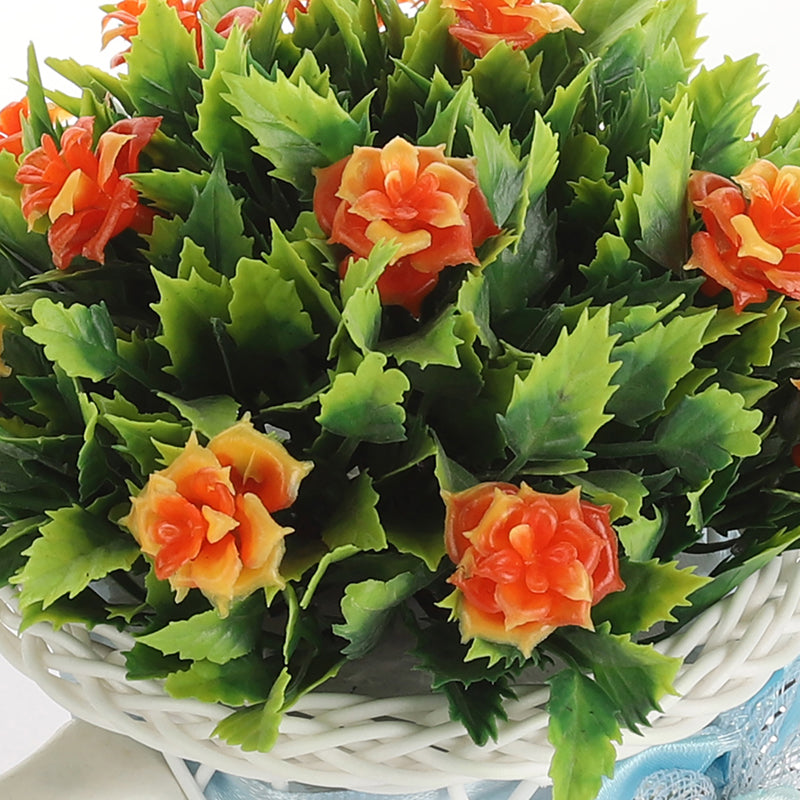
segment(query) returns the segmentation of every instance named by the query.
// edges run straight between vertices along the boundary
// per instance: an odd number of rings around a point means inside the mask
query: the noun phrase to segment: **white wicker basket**
[[[546,785],[551,749],[547,740],[546,687],[529,685],[519,691],[519,700],[508,704],[509,722],[502,727],[498,741],[479,748],[473,744],[459,724],[449,721],[445,699],[432,693],[387,699],[318,691],[303,698],[285,718],[278,743],[270,753],[247,753],[209,737],[217,722],[230,712],[226,707],[168,696],[158,681],[126,681],[123,652],[132,645],[132,638],[109,626],[96,627],[91,636],[82,626],[67,626],[59,632],[40,622],[18,637],[19,617],[14,589],[0,590],[0,653],[74,715],[99,726],[125,734],[168,755],[197,761],[209,768],[284,785],[291,781],[315,786],[392,793],[428,790],[485,779],[523,781],[528,789]],[[800,572],[796,553],[780,556],[680,632],[657,646],[662,652],[687,659],[675,683],[679,695],[668,697],[643,736],[627,735],[619,751],[621,756],[688,736],[706,725],[720,712],[744,702],[758,690],[774,671],[800,655]]]

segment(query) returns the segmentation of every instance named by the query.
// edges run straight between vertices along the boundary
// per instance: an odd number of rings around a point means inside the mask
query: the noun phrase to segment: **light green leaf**
[[[240,709],[219,722],[212,734],[235,746],[239,746],[245,751],[268,752],[277,740],[279,728],[286,702],[286,691],[291,679],[288,669],[284,668],[273,685],[266,703]]]
[[[259,634],[263,603],[259,597],[253,597],[234,606],[227,617],[223,618],[213,609],[193,616],[188,619],[170,622],[163,628],[137,637],[137,641],[154,648],[167,655],[175,653],[183,659],[197,661],[206,659],[216,664],[225,664],[252,651]]]
[[[632,340],[614,348],[611,356],[623,362],[613,380],[619,387],[609,402],[608,409],[621,421],[633,426],[644,418],[665,408],[666,400],[678,381],[693,368],[693,358],[702,346],[703,335],[715,312],[711,311],[693,316],[677,316],[666,324],[657,323]]]
[[[566,479],[575,485],[579,485],[584,493],[588,495],[594,504],[611,506],[610,516],[612,521],[621,517],[638,518],[642,503],[648,492],[641,478],[637,475],[631,472],[623,470],[596,470],[583,475],[570,475]]]
[[[694,487],[700,486],[715,471],[722,469],[732,462],[733,458],[752,456],[760,452],[761,440],[755,431],[762,419],[761,411],[744,409],[744,398],[727,391],[714,384],[698,395],[684,398],[671,413],[657,427],[654,443],[657,455],[666,466],[677,468],[682,476]]]
[[[532,367],[524,379],[516,378],[512,397],[505,414],[498,416],[498,423],[506,438],[508,444],[517,456],[517,462],[581,458],[589,454],[586,448],[596,432],[612,417],[603,411],[615,388],[610,382],[619,365],[610,362],[611,350],[616,337],[608,334],[608,307],[590,317],[584,310],[573,332],[563,331],[551,352],[545,356],[536,353]]]
[[[341,604],[342,613],[346,623],[334,625],[332,629],[336,635],[348,640],[349,644],[341,651],[350,659],[357,659],[363,657],[377,645],[384,632],[396,615],[398,607],[416,592],[430,582],[433,575],[423,568],[414,572],[403,572],[386,581],[370,580],[349,584],[346,588]]]
[[[123,363],[117,352],[116,339],[112,321],[104,302],[87,307],[79,304],[66,307],[47,298],[41,298],[33,304],[32,314],[37,324],[26,327],[24,331],[26,336],[45,347],[45,354],[49,360],[58,364],[70,377],[87,378],[94,381],[100,381],[112,375]]]
[[[615,529],[626,554],[631,561],[646,561],[652,557],[663,533],[664,523],[663,516],[657,507],[653,507],[654,519],[642,515],[626,525],[618,525]]]
[[[192,401],[188,401],[160,392],[158,396],[166,400],[174,406],[183,418],[191,424],[192,428],[210,439],[235,424],[239,417],[240,406],[233,398],[224,395],[207,397]]]
[[[395,358],[399,366],[409,361],[423,368],[432,365],[458,367],[460,363],[457,349],[464,341],[455,334],[457,319],[454,308],[448,307],[447,309],[417,332],[402,338],[385,342],[380,346],[380,350]]]
[[[189,433],[187,427],[176,420],[150,419],[132,419],[104,413],[100,423],[112,429],[119,439],[116,449],[131,456],[138,465],[143,476],[147,476],[163,466],[159,444],[163,444],[181,447],[186,443]]]
[[[694,574],[694,567],[680,568],[677,562],[662,563],[655,559],[645,562],[636,562],[623,559],[620,563],[620,574],[625,584],[625,592],[611,593],[594,608],[592,615],[595,622],[610,621],[613,632],[633,634],[648,630],[657,623],[677,621],[673,613],[676,608],[691,606],[690,595],[709,582],[708,578]]]
[[[357,123],[340,104],[332,89],[323,96],[318,94],[302,80],[296,86],[279,70],[271,81],[252,69],[247,77],[229,74],[224,77],[230,91],[223,98],[239,111],[235,121],[249,131],[257,141],[256,152],[268,159],[275,166],[270,174],[297,187],[305,196],[310,197],[314,187],[313,168],[327,166],[350,154],[355,146],[368,144],[367,122]]]
[[[41,535],[24,554],[29,558],[22,571],[11,580],[21,585],[20,603],[24,606],[38,602],[45,608],[62,596],[75,597],[93,581],[102,578],[116,570],[129,570],[140,555],[139,547],[132,538],[106,520],[74,505],[46,513],[51,520],[41,527]]]
[[[607,694],[591,679],[571,669],[564,669],[550,679],[550,698],[547,708],[549,715],[549,739],[555,748],[549,774],[554,783],[553,800],[594,800],[601,786],[602,776],[612,776],[616,756],[612,741],[621,739],[619,726],[616,720],[616,709]]]
[[[657,263],[669,268],[678,268],[686,262],[688,230],[686,202],[687,185],[692,163],[691,145],[693,128],[689,103],[685,100],[680,103],[673,116],[665,121],[660,139],[656,142],[650,141],[650,162],[642,166],[642,190],[633,198],[638,211],[641,237],[637,244],[643,252]]]
[[[240,706],[266,700],[269,693],[269,686],[266,682],[265,666],[263,660],[258,656],[252,654],[233,659],[224,664],[220,664],[207,660],[195,661],[189,669],[175,672],[167,676],[165,683],[166,690],[173,698],[193,697],[209,703],[222,703],[233,706]]]
[[[341,500],[322,533],[322,538],[326,545],[332,550],[351,545],[361,550],[381,550],[387,547],[386,535],[376,508],[379,498],[378,493],[374,490],[370,476],[365,471],[351,481]]]
[[[585,655],[586,664],[591,666],[594,679],[609,697],[628,728],[638,733],[638,725],[648,724],[647,717],[649,712],[660,709],[659,702],[666,694],[675,693],[673,682],[682,663],[682,659],[666,656],[653,649],[652,645],[643,645],[632,642],[629,635],[613,635],[608,632],[609,625],[603,625],[593,632],[578,628],[569,634],[570,645],[579,648]]]
[[[158,208],[168,213],[177,215],[184,219],[188,217],[197,198],[210,179],[210,172],[195,172],[184,169],[169,171],[155,169],[151,171],[126,174],[126,178],[131,180],[137,190],[145,197],[153,201]]]
[[[372,352],[367,354],[354,373],[341,373],[336,375],[329,389],[320,396],[321,413],[316,419],[324,429],[343,437],[378,443],[384,443],[404,440],[406,436],[404,427],[405,411],[401,404],[405,393],[410,387],[409,381],[403,373],[393,368],[386,369],[387,357],[381,353]]]
[[[232,298],[229,306],[230,322],[227,326],[227,330],[244,356],[256,363],[262,359],[286,355],[310,343],[315,338],[309,315],[305,312],[294,281],[286,280],[274,266],[266,262],[250,259],[241,259],[236,266],[236,273],[231,282]]]

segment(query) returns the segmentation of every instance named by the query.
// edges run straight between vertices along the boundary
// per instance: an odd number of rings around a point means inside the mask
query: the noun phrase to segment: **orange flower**
[[[712,282],[709,286],[713,292],[726,287],[733,295],[735,311],[739,312],[751,302],[764,302],[770,289],[800,300],[800,167],[790,166],[779,168],[765,160],[759,160],[748,167],[732,181],[712,173],[699,171],[692,174],[689,183],[689,197],[695,209],[701,213],[705,229],[692,236],[692,253],[686,267],[701,269]]]
[[[250,29],[260,14],[256,9],[248,6],[240,6],[233,9],[222,16],[216,26],[215,31],[226,39],[229,37],[233,27],[237,24],[245,31]]]
[[[104,264],[104,250],[109,240],[129,227],[143,234],[151,231],[154,212],[140,204],[137,191],[125,174],[138,171],[138,157],[159,126],[160,118],[143,117],[117,122],[100,136],[97,146],[93,149],[94,118],[84,116],[63,133],[60,148],[50,135],[42,136],[42,145],[26,155],[15,177],[23,187],[21,195],[22,211],[30,226],[46,214],[51,222],[48,238],[55,266],[65,270],[77,254]]]
[[[29,104],[26,96],[22,100],[10,103],[0,110],[0,152],[7,150],[17,157],[21,155],[23,151],[22,119],[29,117]]]
[[[445,267],[460,264],[479,264],[474,248],[499,231],[493,221],[485,198],[477,185],[474,160],[445,157],[443,147],[416,147],[397,136],[383,148],[357,147],[352,155],[316,172],[317,184],[314,196],[314,209],[320,224],[331,242],[345,245],[355,257],[367,257],[377,242],[389,239],[399,245],[395,257],[377,283],[384,304],[400,304],[418,315],[421,302],[437,283],[439,274]]]
[[[294,529],[280,526],[271,515],[294,504],[302,480],[312,468],[312,463],[296,461],[278,441],[255,430],[249,420],[243,420],[215,437],[203,448],[193,434],[181,454],[165,469],[151,475],[144,489],[132,502],[131,514],[123,521],[134,535],[143,552],[154,559],[155,573],[159,580],[168,579],[180,602],[191,588],[198,588],[225,617],[232,603],[263,587],[281,587],[285,584],[279,570],[285,547],[283,539]]]
[[[563,7],[552,3],[543,3],[536,0],[444,0],[443,7],[453,9],[457,17],[457,23],[449,28],[452,35],[469,51],[481,57],[485,55],[500,41],[504,41],[514,49],[525,49],[546,35],[566,29],[583,32],[581,27]]]
[[[443,494],[447,509],[445,539],[448,555],[458,568],[449,581],[457,587],[455,606],[464,640],[479,638],[498,643],[514,645],[528,657],[535,646],[560,626],[573,625],[593,629],[590,609],[606,595],[625,588],[619,575],[617,538],[609,520],[609,506],[597,506],[581,500],[578,487],[562,495],[539,493],[523,483],[520,488],[506,483],[484,483],[462,492]]]
[[[121,0],[116,5],[115,9],[104,16],[102,23],[103,30],[102,43],[104,48],[118,36],[129,43],[139,33],[139,17],[145,10],[148,0]],[[200,8],[206,0],[166,0],[168,6],[176,10],[181,23],[193,36],[197,50],[199,63],[202,67],[202,45]],[[131,52],[129,47],[125,52],[117,54],[112,58],[111,66],[116,67],[124,64],[126,53]],[[112,21],[120,23],[116,26],[111,26]]]

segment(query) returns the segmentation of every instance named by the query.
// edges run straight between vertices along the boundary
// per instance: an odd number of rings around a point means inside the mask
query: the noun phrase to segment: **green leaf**
[[[445,683],[440,690],[447,697],[451,719],[461,722],[474,742],[479,746],[485,745],[490,739],[497,740],[498,734],[498,720],[505,722],[508,718],[504,708],[504,702],[507,698],[515,696],[505,680],[501,679],[493,683],[489,681],[479,681],[466,686],[456,681]]]
[[[544,120],[563,143],[566,139],[571,130],[574,119],[597,61],[590,61],[567,85],[556,85],[553,102],[545,114]]]
[[[140,555],[139,547],[132,538],[106,520],[74,505],[46,513],[51,520],[41,527],[41,535],[24,554],[29,558],[24,568],[11,582],[22,585],[20,604],[25,606],[39,601],[45,608],[62,596],[75,597],[93,581],[102,578],[116,570],[129,570]]]
[[[654,507],[654,520],[642,515],[628,524],[616,526],[617,534],[626,554],[631,561],[646,561],[652,557],[664,531],[664,518],[658,507]]]
[[[604,409],[615,388],[610,382],[619,365],[609,362],[615,337],[608,334],[608,308],[604,307],[591,318],[585,310],[572,333],[564,329],[549,355],[536,354],[530,371],[524,379],[516,377],[512,397],[505,414],[498,416],[498,423],[509,445],[517,456],[516,462],[581,458],[589,454],[586,447],[596,433],[611,417]]]
[[[409,381],[403,373],[393,368],[386,369],[387,357],[381,353],[371,352],[366,355],[354,373],[341,373],[336,375],[329,389],[320,396],[321,413],[316,419],[322,427],[331,432],[343,437],[378,443],[401,441],[406,438],[404,425],[405,411],[402,405],[403,396],[410,387]]]
[[[208,703],[222,703],[233,706],[239,706],[267,700],[270,689],[263,660],[257,655],[251,654],[230,660],[224,664],[219,664],[209,660],[195,661],[188,669],[175,672],[167,676],[165,683],[166,690],[173,697],[193,697]]]
[[[252,147],[254,143],[253,137],[234,121],[235,108],[225,101],[222,96],[227,90],[225,75],[245,75],[247,66],[247,51],[244,45],[245,34],[239,26],[235,26],[222,50],[216,52],[213,68],[209,77],[203,80],[202,101],[197,105],[198,125],[194,136],[208,155],[215,159],[221,155],[228,168],[237,171],[249,171],[253,165]]]
[[[194,126],[192,120],[195,114],[195,98],[200,94],[200,81],[196,74],[197,56],[193,35],[183,26],[175,10],[162,0],[147,3],[143,12],[138,18],[138,35],[133,38],[131,50],[125,57],[128,69],[126,85],[139,116],[163,116],[166,130],[174,129],[189,136]]]
[[[606,693],[591,679],[571,669],[564,669],[548,681],[550,688],[550,699],[547,706],[549,717],[549,740],[555,748],[549,774],[554,784],[553,800],[593,800],[599,791],[603,777],[614,775],[615,750],[611,742],[621,738],[614,705]]]
[[[245,235],[241,209],[243,201],[234,199],[221,157],[215,162],[210,178],[201,191],[181,232],[203,248],[211,266],[218,272],[228,277],[232,276],[240,258],[252,256],[253,240]]]
[[[253,597],[234,606],[227,617],[223,618],[213,609],[193,616],[186,620],[173,621],[161,629],[139,636],[138,641],[167,655],[178,654],[180,658],[194,661],[207,660],[217,664],[223,664],[252,652],[260,630],[263,602],[259,597]]]
[[[216,319],[227,320],[231,292],[229,283],[224,282],[219,286],[205,280],[194,270],[187,279],[170,277],[153,269],[156,285],[160,294],[160,301],[152,306],[161,319],[161,333],[155,338],[169,353],[171,365],[165,370],[174,375],[190,390],[202,392],[213,386],[228,386],[220,380],[225,374],[225,365],[219,351],[211,320]]]
[[[252,359],[255,364],[262,359],[288,355],[313,341],[315,337],[309,315],[304,309],[294,281],[286,280],[274,266],[263,261],[243,258],[237,263],[235,275],[230,282],[232,297],[229,306],[230,322],[226,328],[246,360]]]
[[[352,153],[354,146],[368,144],[369,137],[366,122],[357,122],[341,105],[331,88],[324,96],[316,93],[305,81],[294,84],[279,70],[273,80],[269,80],[254,69],[246,76],[228,74],[224,77],[230,91],[222,97],[239,111],[236,122],[250,132],[257,141],[255,151],[269,160],[275,166],[270,174],[293,185],[306,197],[311,197],[315,183],[312,168],[327,166]]]
[[[61,367],[70,377],[87,378],[94,381],[100,381],[112,375],[123,363],[117,352],[116,339],[112,321],[104,302],[87,307],[79,304],[66,307],[47,298],[41,298],[34,303],[32,311],[36,324],[26,327],[24,333],[34,341],[44,346],[47,358]]]
[[[189,402],[162,392],[158,396],[166,400],[174,406],[183,418],[191,424],[192,428],[210,439],[235,424],[239,417],[240,406],[233,398],[224,395],[200,398]]]
[[[291,679],[288,669],[284,668],[276,680],[265,703],[241,709],[219,722],[212,734],[235,746],[239,746],[245,751],[268,752],[277,740],[279,728],[286,702],[286,691]]]
[[[650,143],[650,162],[642,166],[642,190],[633,198],[638,211],[641,238],[637,243],[641,250],[658,264],[674,269],[681,267],[686,261],[688,231],[686,207],[687,184],[692,164],[691,146],[693,127],[690,104],[684,99],[678,106],[673,116],[665,121],[660,139]]]
[[[96,430],[99,417],[99,412],[96,405],[91,402],[85,395],[81,394],[79,398],[86,423],[84,434],[84,442],[79,453],[77,463],[80,500],[84,502],[96,494],[105,483],[109,476],[109,468],[103,448],[96,436]]]
[[[195,172],[184,169],[169,171],[155,169],[151,171],[126,174],[126,178],[131,180],[137,190],[145,197],[151,200],[160,209],[168,213],[177,215],[184,219],[190,214],[199,194],[203,191],[210,178],[210,172]]]
[[[332,551],[347,546],[353,546],[361,550],[381,550],[387,547],[386,535],[376,508],[379,498],[378,493],[374,490],[370,476],[365,471],[353,479],[344,493],[340,503],[332,514],[322,533],[322,539]]]
[[[584,35],[579,41],[580,47],[589,52],[598,54],[616,41],[619,37],[639,23],[660,1],[658,0],[588,0],[581,0],[572,11],[572,15],[584,30]]]
[[[189,433],[187,427],[176,420],[154,419],[150,418],[134,419],[104,413],[101,423],[115,432],[120,443],[115,448],[131,456],[140,468],[142,476],[146,477],[163,466],[162,454],[158,444],[166,444],[181,448],[186,443]]]
[[[27,152],[41,145],[42,135],[48,135],[58,141],[58,137],[51,120],[42,86],[40,72],[33,44],[31,42],[27,49],[28,85],[27,95],[30,110],[29,117],[23,127],[23,136],[24,148]]]
[[[460,365],[457,348],[465,342],[454,333],[457,319],[454,307],[449,307],[417,332],[402,338],[384,342],[379,349],[396,359],[398,366],[410,361],[424,368],[431,365],[455,367]]]
[[[762,419],[762,413],[757,410],[745,410],[743,398],[727,391],[714,384],[698,395],[684,398],[656,430],[654,441],[657,455],[666,466],[677,468],[682,476],[693,486],[697,487],[715,471],[722,469],[732,462],[734,457],[745,457],[755,455],[761,450],[761,439],[755,432]]]
[[[632,340],[614,348],[612,357],[620,359],[622,363],[613,380],[619,387],[609,402],[608,409],[621,421],[633,426],[644,418],[665,408],[667,398],[679,380],[693,368],[693,356],[702,348],[704,332],[715,312],[708,312],[687,317],[677,316],[666,324],[657,323]]]
[[[653,649],[653,645],[643,645],[632,642],[629,635],[613,635],[608,632],[608,626],[604,625],[593,632],[577,628],[569,634],[569,647],[576,647],[584,653],[586,664],[591,668],[595,681],[611,700],[629,729],[637,733],[639,725],[648,724],[647,715],[654,710],[660,710],[659,702],[666,694],[675,693],[673,682],[682,663],[682,659],[666,656]]]
[[[395,576],[388,581],[370,580],[348,584],[340,606],[346,622],[332,626],[333,633],[348,640],[348,645],[341,651],[350,659],[362,658],[376,646],[387,628],[396,615],[398,607],[416,592],[430,582],[432,574],[423,567],[414,573],[404,572]]]
[[[694,574],[694,567],[680,568],[677,562],[662,563],[655,559],[645,562],[635,562],[622,559],[620,563],[620,574],[625,584],[625,592],[611,593],[593,609],[592,616],[596,622],[609,621],[614,632],[632,634],[648,630],[657,623],[677,621],[672,612],[678,607],[691,606],[690,595],[708,583],[710,579]]]
[[[575,485],[579,485],[584,493],[588,495],[596,505],[611,505],[610,516],[612,521],[622,517],[634,519],[639,516],[642,502],[648,495],[647,489],[639,476],[630,471],[621,470],[602,470],[592,471],[583,475],[570,475],[566,479]]]

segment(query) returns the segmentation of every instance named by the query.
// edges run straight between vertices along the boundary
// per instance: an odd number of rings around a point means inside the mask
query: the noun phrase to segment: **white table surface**
[[[800,28],[800,4],[795,0],[760,0],[755,4],[750,0],[699,0],[698,5],[707,16],[700,30],[711,39],[701,52],[709,65],[718,64],[726,53],[737,59],[758,51],[769,68],[767,79],[772,84],[761,96],[762,109],[756,123],[757,130],[766,127],[774,114],[787,114],[800,94],[796,73],[797,32]],[[33,40],[40,56],[74,57],[83,62],[105,66],[108,56],[99,52],[100,19],[99,0],[24,0],[20,2],[3,2],[0,32],[0,76],[24,76],[27,42]],[[0,657],[0,706],[2,713],[0,724],[0,775],[29,756],[68,721],[68,714],[54,703],[32,682],[17,672]],[[0,107],[19,97],[22,88],[9,77],[0,78]],[[58,83],[44,70],[45,85],[55,88]],[[122,800],[119,794],[108,794],[109,800]],[[50,800],[36,797],[28,796],[29,800]]]

